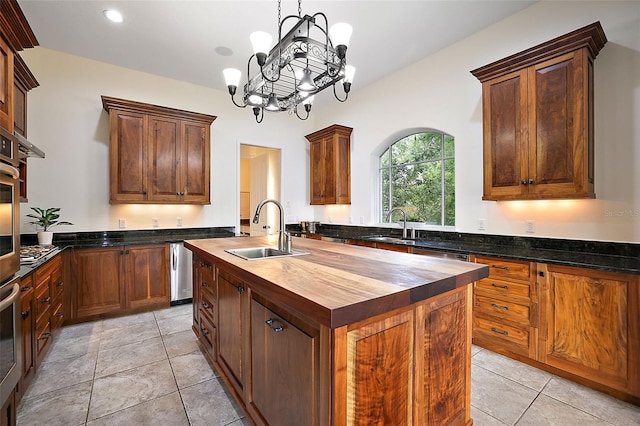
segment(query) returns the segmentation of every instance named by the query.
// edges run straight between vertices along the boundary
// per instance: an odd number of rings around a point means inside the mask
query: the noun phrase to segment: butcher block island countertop
[[[305,255],[247,261],[224,250],[278,245],[276,236],[195,240],[185,241],[185,246],[194,252],[194,331],[207,354],[253,422],[260,425],[344,425],[349,424],[470,425],[471,311],[472,282],[488,276],[488,266],[453,260],[434,258],[301,238],[293,238],[293,249],[310,253]]]

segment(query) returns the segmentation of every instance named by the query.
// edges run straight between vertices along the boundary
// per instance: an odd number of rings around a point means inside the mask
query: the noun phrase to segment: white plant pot
[[[52,243],[53,235],[53,231],[41,231],[37,232],[38,241],[39,245],[43,245],[44,246],[53,244]]]

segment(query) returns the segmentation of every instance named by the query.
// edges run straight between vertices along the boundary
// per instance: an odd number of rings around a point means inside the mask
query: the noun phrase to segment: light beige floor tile
[[[130,315],[103,320],[103,331],[106,331],[129,326],[150,321],[154,321],[155,319],[153,312],[145,312],[143,313]]]
[[[32,426],[36,425],[57,426],[65,426],[84,425],[86,418],[91,393],[92,381],[88,381],[44,394],[22,400],[17,412],[17,425]]]
[[[179,332],[178,332],[163,336],[162,337],[169,359],[170,358],[192,352],[199,349],[196,337],[193,331],[191,329]]]
[[[521,384],[531,388],[540,392],[553,376],[552,374],[546,372],[496,353],[487,350],[483,350],[475,355],[472,359],[472,363]]]
[[[141,342],[137,342],[124,345],[109,349],[101,350],[98,355],[95,378],[102,377],[168,358],[161,337],[156,337]]]
[[[86,426],[116,426],[147,425],[188,426],[190,426],[178,391],[150,401],[142,403],[137,405],[88,422]]]
[[[25,397],[31,397],[88,381],[93,379],[97,355],[97,351],[75,358],[65,359],[41,364],[35,376],[33,381],[26,392]]]
[[[240,419],[239,419],[228,424],[225,426],[253,426],[253,423],[244,417]]]
[[[570,405],[597,417],[619,426],[635,426],[640,425],[640,407],[630,404],[607,395],[562,378],[554,377],[543,390],[542,393],[555,399]]]
[[[183,315],[192,315],[193,310],[192,304],[184,304],[180,305],[176,305],[169,308],[153,311],[154,317],[155,315],[156,320],[178,316]]]
[[[193,352],[175,357],[170,359],[170,361],[179,390],[208,380],[213,379],[216,375],[200,350],[199,349]]]
[[[58,339],[64,340],[67,339],[72,339],[85,337],[94,338],[99,338],[101,333],[103,329],[103,325],[102,321],[94,321],[92,322],[82,323],[73,325],[65,326],[61,329],[58,335]]]
[[[221,381],[216,378],[211,380],[180,390],[189,421],[192,426],[209,426],[226,425],[244,417],[244,413],[237,406],[226,392]]]
[[[472,384],[471,401],[472,405],[506,424],[513,425],[516,421],[528,407],[538,394],[538,392],[532,389],[508,379],[474,364],[472,367]]]
[[[541,394],[517,423],[518,426],[565,426],[569,425],[590,426],[610,426],[610,424],[596,417],[547,396]]]
[[[177,388],[168,360],[164,360],[100,378],[95,379],[89,410],[88,420],[93,420],[104,416],[165,395],[175,392]]]
[[[471,353],[473,357],[474,356],[478,353],[484,350],[484,348],[474,345],[472,345],[472,349]]]
[[[154,319],[153,320],[134,324],[128,326],[117,328],[104,330],[101,336],[100,350],[121,346],[127,344],[141,341],[160,336],[157,325]]]
[[[191,330],[193,322],[193,318],[191,313],[181,315],[157,320],[157,324],[160,331],[161,335],[166,335],[187,330]]]
[[[471,417],[473,421],[473,426],[505,426],[505,423],[502,422],[477,408],[473,406],[471,408]]]

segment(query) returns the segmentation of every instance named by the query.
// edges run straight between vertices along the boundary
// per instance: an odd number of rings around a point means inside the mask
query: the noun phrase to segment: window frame
[[[441,220],[439,224],[423,222],[419,222],[421,227],[429,228],[448,229],[455,229],[455,223],[456,217],[455,208],[455,204],[453,214],[454,221],[453,225],[446,225],[446,205],[445,201],[446,195],[445,190],[446,186],[445,171],[445,164],[446,160],[453,160],[454,164],[454,203],[455,203],[455,186],[456,170],[455,161],[456,157],[455,148],[455,137],[449,133],[437,129],[429,128],[413,128],[401,133],[397,134],[390,138],[388,143],[383,146],[376,158],[377,176],[377,197],[379,201],[377,205],[379,224],[393,224],[391,217],[387,222],[384,208],[386,203],[387,211],[392,210],[393,190],[392,169],[396,167],[413,166],[440,161],[441,183],[440,181],[441,193]],[[394,165],[392,161],[392,146],[408,137],[423,133],[436,133],[441,135],[441,156],[435,159],[414,162],[410,162]],[[383,171],[387,170],[389,177],[389,197],[385,198],[383,195]],[[447,137],[453,141],[453,151],[452,155],[446,155],[445,145]],[[388,155],[388,165],[382,166],[382,159],[385,154]]]

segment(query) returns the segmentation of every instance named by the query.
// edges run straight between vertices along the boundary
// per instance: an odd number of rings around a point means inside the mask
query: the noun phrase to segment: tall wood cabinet
[[[14,131],[22,136],[27,137],[27,92],[39,86],[39,84],[31,72],[17,52],[14,57],[14,88],[13,93],[14,115]],[[23,149],[19,149],[20,195],[20,202],[27,202],[27,162],[28,154]]]
[[[148,245],[77,249],[73,249],[74,303],[73,321],[87,319],[103,314],[124,314],[136,311],[169,306],[170,298],[169,259],[169,246],[165,243]]]
[[[4,38],[0,36],[0,126],[10,131],[13,131],[13,98],[14,76],[14,52]]]
[[[482,82],[483,132],[484,200],[546,199],[561,198],[594,198],[594,60],[607,41],[600,22],[590,25],[470,72]]]
[[[110,203],[210,204],[210,126],[216,117],[208,115],[120,99],[102,96],[103,108],[109,112],[110,122]]]
[[[353,129],[348,127],[337,125],[333,125],[306,136],[310,143],[310,205],[338,204],[351,204],[350,145],[350,136]]]

